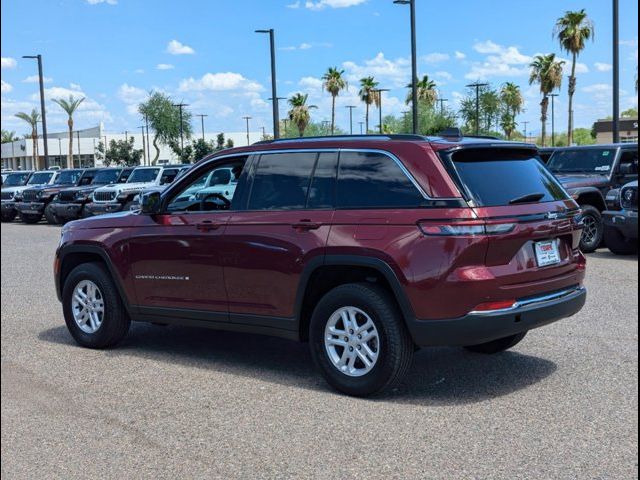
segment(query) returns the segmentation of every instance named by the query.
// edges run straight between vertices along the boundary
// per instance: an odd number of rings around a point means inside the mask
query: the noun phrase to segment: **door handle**
[[[294,223],[292,224],[292,228],[302,231],[307,231],[319,229],[322,225],[321,223],[316,222],[312,222],[309,220],[301,220],[300,222]]]
[[[205,232],[208,232],[220,228],[221,224],[219,223],[215,223],[211,221],[204,221],[195,225],[198,230]]]

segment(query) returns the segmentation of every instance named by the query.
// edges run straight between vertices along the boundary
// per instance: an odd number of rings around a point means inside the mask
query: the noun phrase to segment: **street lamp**
[[[379,93],[378,94],[379,112],[379,133],[381,134],[383,133],[382,114],[382,93],[390,91],[389,89],[374,89],[371,91]]]
[[[255,30],[255,33],[268,33],[270,40],[271,72],[272,88],[272,99],[275,99],[272,104],[273,126],[274,139],[278,139],[280,135],[279,130],[279,107],[277,97],[276,73],[275,50],[275,38],[274,29],[263,29],[261,30]]]
[[[183,145],[183,107],[189,106],[190,105],[181,102],[181,103],[172,105],[179,108],[180,124],[180,130],[181,150],[181,155],[184,148]]]
[[[42,57],[39,53],[38,55],[28,55],[22,56],[22,58],[29,59],[37,59],[38,66],[39,84],[40,93],[41,111],[43,131],[44,149],[44,155],[45,169],[49,169],[49,160],[47,138],[46,113],[45,107],[44,88],[44,82],[42,62]]]
[[[552,119],[551,119],[552,141],[552,147],[555,147],[555,108],[554,103],[555,97],[559,96],[559,94],[556,94],[552,93],[548,95],[551,99]]]
[[[417,89],[417,59],[415,13],[415,0],[394,0],[393,4],[406,5],[410,5],[411,39],[411,52],[412,74],[411,88],[412,90],[412,132],[416,135],[418,127],[418,112]]]
[[[613,121],[612,126],[613,140],[614,144],[620,142],[619,115],[619,0],[613,0],[613,72]]]
[[[205,137],[204,122],[204,118],[208,116],[207,114],[199,114],[195,116],[202,118],[201,119],[202,138],[203,141],[205,141]]]
[[[476,136],[479,135],[479,120],[480,122],[479,113],[479,89],[482,87],[488,86],[488,83],[481,83],[477,82],[473,84],[466,85],[466,87],[471,88],[475,88],[476,94]]]
[[[344,108],[350,109],[349,110],[349,115],[350,131],[350,135],[353,135],[353,109],[357,108],[357,107],[353,105],[349,105]]]
[[[249,116],[243,116],[245,117],[241,117],[246,121],[246,129],[247,145],[250,145],[249,123],[249,120],[253,118]]]

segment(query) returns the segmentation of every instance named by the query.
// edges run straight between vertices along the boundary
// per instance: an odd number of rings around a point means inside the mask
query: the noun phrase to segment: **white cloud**
[[[305,3],[305,8],[312,10],[321,10],[327,8],[346,8],[356,6],[364,3],[368,0],[316,0],[318,1],[307,0]]]
[[[557,59],[565,62],[563,66],[563,72],[565,75],[569,75],[571,70],[571,60],[567,59],[568,58],[557,57]],[[576,62],[576,73],[581,74],[589,73],[589,69],[587,65],[583,63]]]
[[[374,76],[382,88],[404,87],[410,79],[410,61],[406,58],[399,58],[395,60],[388,60],[381,51],[372,59],[367,60],[362,64],[358,64],[352,61],[343,62],[342,66],[346,71],[348,81],[355,86],[361,78],[368,76]]]
[[[179,90],[183,92],[211,90],[212,91],[224,91],[237,90],[255,92],[263,90],[262,85],[246,78],[242,74],[231,72],[225,72],[221,73],[207,73],[199,79],[190,78],[182,80],[179,86]]]
[[[80,90],[82,89],[80,85],[76,83],[70,83],[70,88],[74,90]]]
[[[149,94],[144,89],[126,84],[120,86],[117,93],[118,97],[127,105],[126,109],[129,114],[134,115],[138,115],[138,105],[146,100]]]
[[[294,9],[298,9],[300,6],[300,2],[299,0],[291,4],[286,5],[287,8]]]
[[[473,80],[483,80],[492,77],[498,77],[502,78],[507,77],[522,76],[528,74],[529,70],[529,64],[532,60],[532,57],[521,53],[518,47],[514,46],[504,46],[497,44],[490,40],[482,42],[477,42],[473,45],[473,49],[477,52],[487,55],[483,61],[472,63],[471,69],[464,77]]]
[[[454,77],[449,72],[443,71],[438,71],[433,75],[436,77],[441,78],[445,80],[450,80]]]
[[[49,101],[54,98],[67,98],[71,95],[77,98],[85,98],[78,108],[76,116],[74,118],[78,125],[100,122],[109,122],[113,119],[106,107],[88,96],[78,85],[71,83],[68,88],[56,86],[44,89],[45,99]],[[60,125],[56,128],[62,128],[66,123],[66,116],[57,105],[47,107],[47,118],[51,117],[51,121],[53,125]],[[29,97],[31,101],[35,102],[39,101],[39,93],[34,93]]]
[[[23,83],[39,83],[39,76],[37,75],[27,76],[23,81]],[[50,83],[53,81],[52,78],[48,77],[43,77],[43,82],[46,83]]]
[[[450,56],[448,54],[444,53],[435,52],[427,55],[423,57],[424,62],[428,64],[436,64],[449,60]]]
[[[166,49],[167,53],[174,55],[186,55],[195,54],[195,50],[191,47],[184,44],[174,39],[169,42]]]
[[[281,47],[280,50],[285,51],[308,50],[312,48],[331,48],[333,45],[327,42],[316,42],[310,43],[304,42],[296,46],[291,46]]]
[[[473,45],[473,49],[479,53],[484,54],[493,54],[498,53],[504,48],[499,45],[489,40],[482,42],[477,42]]]
[[[302,78],[298,83],[301,88],[306,92],[312,91],[314,93],[318,93],[322,91],[323,87],[323,82],[321,79],[309,76]]]
[[[156,66],[157,71],[158,70],[171,70],[175,68],[174,65],[170,64],[161,63]]]
[[[12,69],[16,67],[17,63],[15,59],[10,57],[1,57],[1,69]]]
[[[139,74],[144,74],[145,72],[145,70],[140,68],[141,69],[136,69],[134,72],[134,73]]]
[[[1,88],[0,89],[1,93],[7,93],[12,91],[13,90],[13,86],[7,82],[3,81],[5,80],[0,80],[1,84]]]
[[[105,3],[103,4],[115,5],[119,2],[116,0],[86,0],[87,3],[91,5],[95,5]]]
[[[594,67],[595,65],[596,70],[600,72],[607,72],[612,70],[612,68],[613,68],[611,64],[599,62],[595,62]]]
[[[463,54],[465,53],[459,51],[455,51],[455,58],[458,60],[462,60],[466,58],[466,54]]]
[[[581,90],[586,93],[596,94],[598,95],[606,93],[608,95],[610,95],[613,87],[609,84],[601,83],[593,84],[582,88]]]

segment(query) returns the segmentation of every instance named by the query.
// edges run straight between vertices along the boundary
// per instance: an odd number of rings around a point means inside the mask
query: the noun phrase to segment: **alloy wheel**
[[[89,280],[83,280],[79,282],[74,290],[72,300],[72,311],[74,320],[80,329],[84,332],[90,334],[94,334],[100,327],[104,319],[104,300],[101,291],[95,283]]]

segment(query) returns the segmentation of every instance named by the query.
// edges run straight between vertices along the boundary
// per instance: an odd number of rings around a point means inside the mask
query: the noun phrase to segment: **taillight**
[[[457,222],[453,221],[446,223],[426,221],[422,221],[417,224],[421,230],[425,235],[432,236],[467,236],[490,235],[497,235],[509,233],[515,229],[517,223],[505,222],[491,222],[487,223],[482,221],[463,221]]]
[[[505,310],[514,307],[517,301],[514,298],[509,300],[504,300],[488,302],[482,303],[476,306],[473,310],[475,312],[483,312],[501,310]]]

